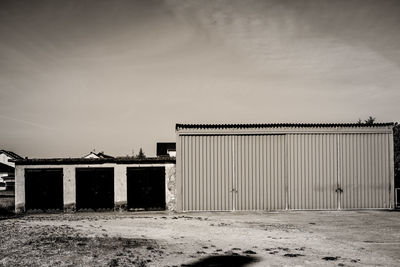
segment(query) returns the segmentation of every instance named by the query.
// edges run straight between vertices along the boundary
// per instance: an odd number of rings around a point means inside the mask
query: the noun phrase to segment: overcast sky
[[[372,115],[380,122],[398,121],[400,112],[400,1],[298,1],[253,1],[249,0],[225,1],[49,1],[2,1],[0,3],[0,147],[28,157],[80,157],[94,149],[116,156],[123,156],[143,148],[146,155],[155,155],[156,141],[175,141],[175,123],[257,123],[280,122],[354,122]]]

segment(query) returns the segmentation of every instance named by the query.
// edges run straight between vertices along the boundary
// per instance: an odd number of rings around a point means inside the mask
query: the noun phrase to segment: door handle
[[[336,189],[335,192],[340,193],[338,192],[342,193],[343,191],[343,189],[339,187],[339,188]]]
[[[237,189],[233,189],[229,191],[232,193],[235,192],[237,193],[238,192]]]

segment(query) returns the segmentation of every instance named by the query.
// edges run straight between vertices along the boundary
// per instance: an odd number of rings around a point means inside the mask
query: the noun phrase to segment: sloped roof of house
[[[22,157],[15,153],[11,151],[4,150],[0,150],[0,154],[4,154],[13,159],[23,159]]]
[[[108,159],[115,158],[112,156],[104,154],[104,152],[100,152],[96,153],[92,151],[93,152],[91,152],[83,157],[83,158],[87,158],[88,156],[93,155],[97,157],[98,158]]]

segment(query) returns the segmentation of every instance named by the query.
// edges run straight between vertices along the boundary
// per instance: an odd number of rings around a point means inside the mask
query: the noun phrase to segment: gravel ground
[[[159,213],[86,213],[64,214],[34,214],[0,220],[0,265],[7,266],[156,266],[264,266],[301,265],[322,266],[400,266],[400,212],[378,211],[340,211],[322,212],[314,212],[188,213],[181,214]]]

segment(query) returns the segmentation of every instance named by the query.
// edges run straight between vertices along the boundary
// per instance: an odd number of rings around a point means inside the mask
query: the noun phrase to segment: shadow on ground
[[[184,264],[180,266],[201,267],[212,267],[239,267],[246,266],[251,263],[258,261],[259,260],[255,257],[251,256],[229,255],[223,255],[219,256],[210,256],[189,264]]]

